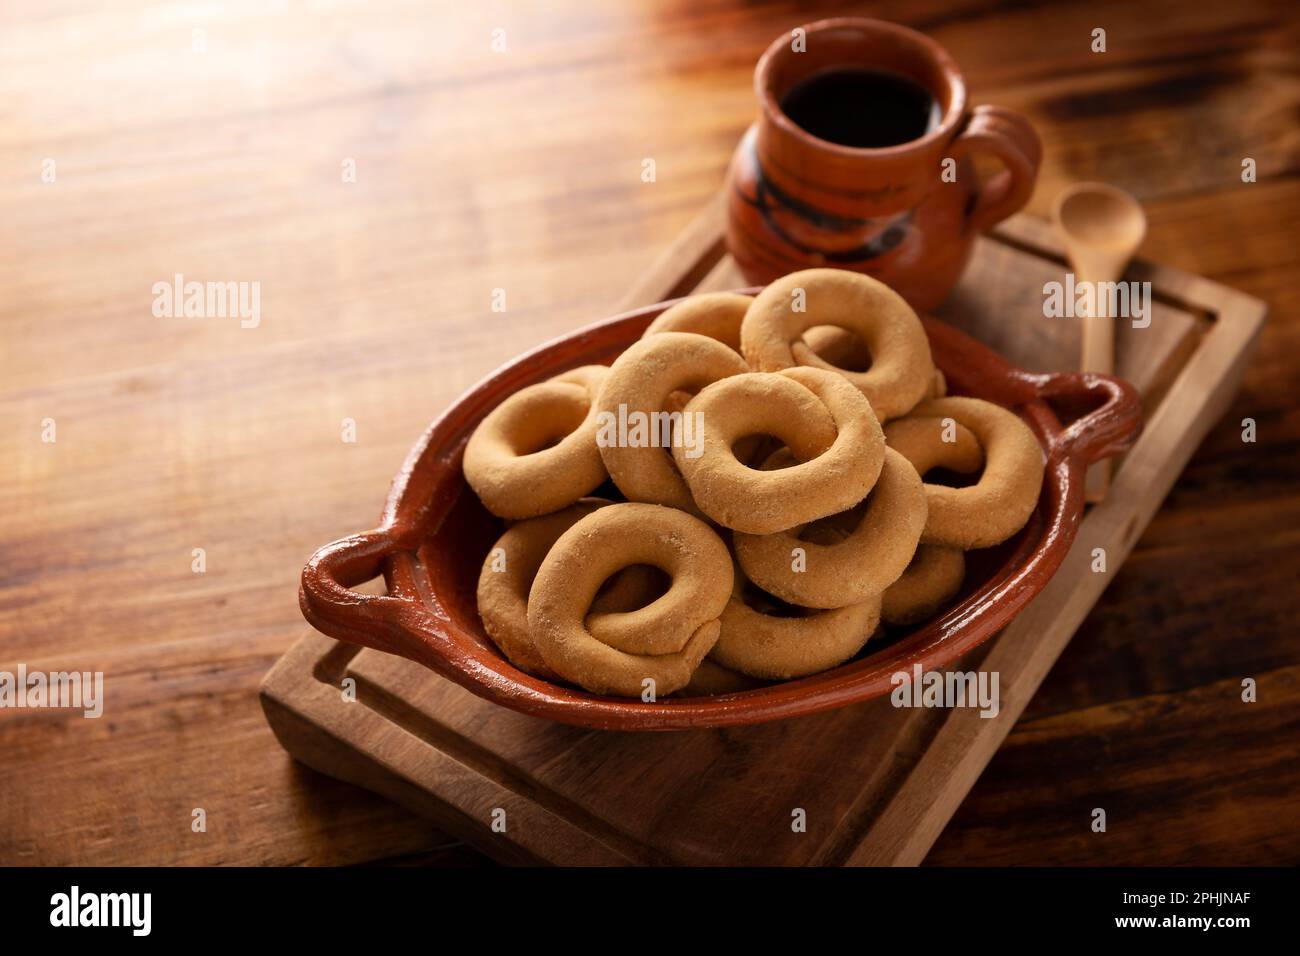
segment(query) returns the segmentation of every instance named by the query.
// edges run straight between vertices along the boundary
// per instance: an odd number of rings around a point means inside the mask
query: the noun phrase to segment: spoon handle
[[[1094,309],[1093,313],[1085,316],[1082,321],[1081,371],[1112,375],[1114,369],[1114,340],[1115,318],[1106,314],[1105,309]],[[1111,464],[1108,458],[1090,466],[1086,472],[1085,485],[1085,501],[1089,503],[1100,503],[1106,496],[1109,488],[1111,473]],[[1094,305],[1098,299],[1094,297]]]

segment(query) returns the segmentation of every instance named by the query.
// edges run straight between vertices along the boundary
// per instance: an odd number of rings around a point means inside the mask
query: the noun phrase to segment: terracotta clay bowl
[[[723,696],[642,700],[596,696],[579,688],[547,682],[516,669],[486,637],[476,611],[476,584],[481,564],[503,528],[466,485],[460,468],[465,444],[477,424],[500,401],[522,387],[584,364],[609,364],[672,302],[646,307],[585,328],[533,350],[490,375],[447,410],[415,445],[392,483],[379,527],[328,544],[313,555],[303,572],[299,604],[311,625],[337,639],[407,657],[489,700],[524,713],[575,725],[628,731],[685,729],[751,724],[819,712],[888,694],[894,673],[943,668],[996,634],[1042,590],[1069,550],[1082,515],[1084,474],[1088,465],[1130,447],[1140,427],[1140,401],[1133,386],[1110,376],[1088,373],[1034,374],[1015,368],[985,346],[938,320],[924,320],[937,366],[945,373],[951,393],[976,396],[1017,410],[1040,439],[1047,464],[1040,504],[1024,531],[998,549],[969,553],[967,584],[955,607],[911,631],[870,641],[858,657],[834,669],[802,679]],[[383,573],[388,595],[361,594],[350,589]],[[1064,427],[1053,408],[1089,410]]]

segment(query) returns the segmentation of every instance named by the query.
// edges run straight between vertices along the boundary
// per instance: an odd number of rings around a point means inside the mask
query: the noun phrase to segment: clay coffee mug
[[[815,22],[775,40],[756,65],[755,86],[763,112],[738,145],[728,173],[728,247],[748,281],[762,285],[797,269],[828,265],[867,273],[890,285],[920,311],[939,305],[965,269],[975,235],[1023,208],[1032,193],[1041,157],[1041,143],[1027,119],[994,105],[967,109],[965,80],[946,50],[921,33],[888,22],[861,18],[837,18]],[[1001,162],[1003,169],[986,182],[979,181],[972,157],[983,150]],[[788,115],[794,113],[823,134],[870,145],[851,145],[816,136]]]

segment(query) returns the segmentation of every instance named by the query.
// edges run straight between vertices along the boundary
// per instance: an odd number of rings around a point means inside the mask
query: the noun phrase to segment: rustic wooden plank
[[[499,763],[509,767],[517,792],[549,804],[557,800],[580,825],[608,835],[611,828],[632,850],[637,862],[704,865],[823,862],[835,846],[842,820],[860,800],[862,791],[887,784],[890,758],[900,738],[925,738],[936,719],[933,713],[897,710],[885,699],[825,714],[774,724],[686,734],[640,734],[591,731],[534,719],[486,703],[415,665],[363,650],[346,672],[364,686],[406,702],[408,708],[384,736],[393,737],[396,726],[425,736],[429,750],[491,754],[479,760],[481,779],[500,779]],[[569,842],[552,833],[507,835],[512,842],[531,837],[547,840],[547,859],[568,864],[580,861]],[[501,835],[491,834],[487,815],[451,830],[490,853]],[[793,831],[791,813],[799,807],[808,813],[807,832]],[[443,799],[457,790],[438,779],[432,793]],[[359,745],[348,727],[350,745]]]
[[[536,863],[562,855],[575,865],[632,863],[629,847],[614,834],[592,834],[596,821],[570,819],[577,808],[543,802],[497,760],[474,761],[481,748],[458,750],[421,737],[421,727],[401,693],[365,681],[365,673],[358,667],[323,664],[336,649],[334,640],[312,633],[293,648],[266,677],[261,695],[267,718],[281,743],[298,759],[324,773],[374,789],[426,815],[449,830],[464,831],[476,820],[484,822],[483,832],[493,833],[493,823],[503,827],[500,839],[481,841],[480,847],[505,862]],[[345,702],[341,683],[344,675],[362,678],[356,700]],[[403,734],[390,732],[395,723],[405,727]]]

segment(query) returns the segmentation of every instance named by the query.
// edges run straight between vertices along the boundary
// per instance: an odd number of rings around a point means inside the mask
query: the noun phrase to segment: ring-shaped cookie
[[[929,514],[921,542],[966,550],[993,546],[1006,540],[1023,528],[1038,503],[1044,475],[1043,451],[1030,428],[1014,413],[993,403],[969,397],[950,397],[922,402],[910,418],[928,422],[926,426],[891,422],[886,435],[893,434],[893,447],[915,441],[915,429],[930,427],[934,436],[927,447],[943,450],[939,432],[946,417],[970,430],[981,445],[985,461],[982,474],[974,485],[958,488],[926,483]],[[915,466],[921,472],[924,461]]]
[[[515,523],[498,539],[484,561],[477,588],[477,606],[485,631],[506,657],[520,669],[549,680],[558,679],[533,646],[528,635],[527,604],[532,583],[541,564],[558,538],[580,519],[611,502],[596,498],[586,498],[562,511]],[[625,613],[648,605],[665,593],[667,578],[659,569],[646,565],[632,565],[618,572],[602,585],[588,613],[587,624],[590,629],[596,619],[606,614]]]
[[[918,548],[912,561],[904,572],[883,594],[881,618],[889,626],[910,626],[930,618],[943,609],[960,590],[964,580],[965,568],[964,552],[960,549],[924,544]]]
[[[937,466],[962,474],[977,473],[984,465],[983,450],[973,432],[953,419],[950,430],[943,418],[909,416],[886,424],[885,431],[887,445],[908,460],[922,477],[927,499],[927,514],[931,492],[941,486],[924,480],[927,473]]]
[[[524,388],[505,399],[482,420],[469,439],[464,452],[463,471],[467,482],[490,512],[506,519],[523,519],[551,513],[571,505],[603,483],[607,474],[596,443],[596,407],[594,396],[608,369],[602,366],[588,366]]]
[[[765,591],[793,605],[825,609],[857,604],[882,593],[904,573],[913,557],[927,520],[926,494],[918,473],[901,454],[887,447],[882,470],[866,501],[857,527],[825,544],[801,538],[807,525],[768,535],[734,534],[735,554],[747,577]]]
[[[857,654],[876,630],[880,619],[881,597],[877,595],[861,603],[831,610],[811,611],[804,616],[769,614],[747,602],[742,571],[737,570],[735,587],[721,618],[721,633],[709,657],[726,668],[756,678],[774,680],[798,678],[823,671],[842,663]]]
[[[882,283],[865,275],[835,269],[813,269],[792,273],[770,284],[755,299],[742,322],[741,349],[750,366],[761,371],[776,371],[797,366],[811,366],[838,373],[864,392],[881,422],[905,414],[922,400],[932,386],[934,367],[927,337],[916,314],[899,295]],[[834,325],[854,333],[871,353],[871,366],[863,373],[840,368],[824,360],[801,336],[812,327]]]
[[[722,380],[701,391],[687,406],[686,412],[703,416],[703,454],[691,459],[676,447],[673,454],[701,512],[725,527],[752,534],[770,534],[851,508],[865,497],[875,483],[884,461],[884,435],[865,397],[837,374],[804,366],[777,373],[751,373]],[[737,439],[750,434],[770,434],[785,442],[801,463],[776,471],[758,471],[739,462],[733,450]],[[831,424],[829,431],[824,423],[828,413]]]
[[[907,459],[922,478],[933,468],[940,467],[963,474],[973,474],[984,466],[984,452],[974,432],[953,418],[950,431],[946,426],[944,418],[910,415],[887,423],[884,429],[886,444]]]
[[[578,521],[559,538],[546,557],[533,582],[528,601],[529,638],[552,671],[594,693],[640,696],[646,679],[654,680],[655,694],[662,696],[685,687],[702,659],[716,642],[720,627],[718,619],[729,598],[733,582],[732,562],[726,545],[707,524],[684,512],[651,504],[623,503],[604,507]],[[667,593],[646,607],[624,614],[606,614],[588,619],[588,612],[601,585],[616,571],[643,563],[662,569],[673,579]]]
[[[651,323],[643,334],[643,338],[669,331],[700,334],[721,342],[738,353],[740,352],[740,327],[746,312],[754,299],[750,296],[727,292],[718,292],[694,295],[679,302],[667,309]]]
[[[496,542],[483,563],[477,586],[477,604],[480,618],[488,635],[509,660],[521,669],[549,680],[557,676],[545,663],[528,636],[527,606],[529,593],[537,571],[556,540],[576,522],[609,503],[601,499],[585,499],[559,512],[514,523]]]
[[[695,419],[686,420],[686,413],[673,410],[672,393],[682,391],[694,392],[721,379],[748,372],[748,367],[737,353],[716,340],[696,333],[662,332],[634,342],[612,365],[597,398],[596,446],[611,479],[629,500],[670,506],[694,514],[700,514],[667,446],[679,441],[683,451],[691,451],[696,440]],[[674,424],[681,427],[680,438],[666,428]]]

